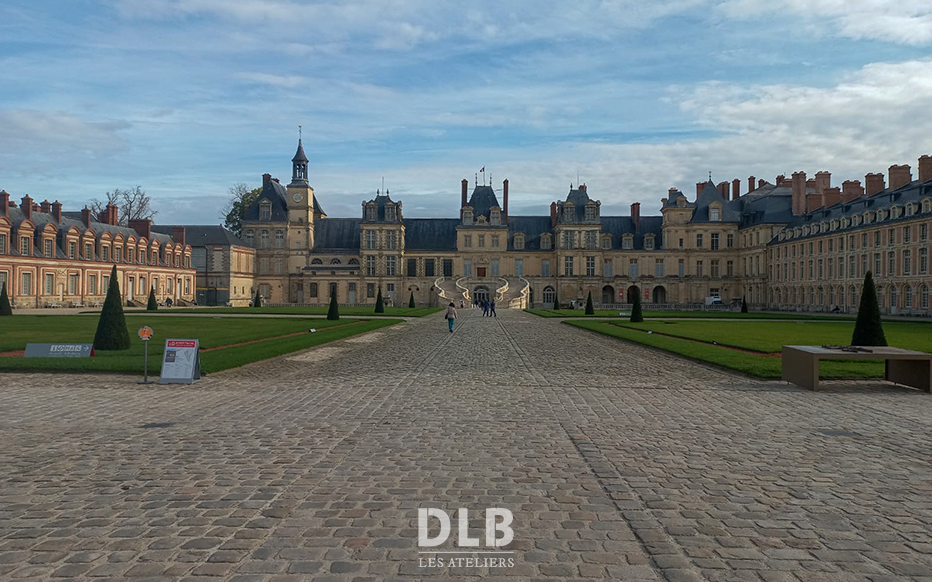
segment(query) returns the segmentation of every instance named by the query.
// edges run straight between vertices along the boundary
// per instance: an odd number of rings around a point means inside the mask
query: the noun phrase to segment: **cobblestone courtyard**
[[[932,580],[932,396],[878,383],[827,383],[829,390],[813,394],[778,382],[758,382],[522,313],[503,310],[495,320],[467,310],[452,335],[439,314],[288,357],[210,376],[192,386],[137,386],[135,377],[0,373],[0,580],[354,580],[429,579],[572,580],[819,580]],[[514,567],[420,567],[416,525],[417,507],[468,508],[476,518],[489,506],[514,511]]]

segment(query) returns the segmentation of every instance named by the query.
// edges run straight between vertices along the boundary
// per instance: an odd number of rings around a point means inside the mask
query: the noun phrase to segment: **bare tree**
[[[107,192],[104,200],[96,199],[91,200],[89,207],[95,217],[100,216],[108,204],[113,204],[119,207],[118,224],[127,226],[130,220],[147,219],[153,218],[158,212],[151,207],[151,199],[142,188],[138,185],[134,188],[122,190],[118,188]]]

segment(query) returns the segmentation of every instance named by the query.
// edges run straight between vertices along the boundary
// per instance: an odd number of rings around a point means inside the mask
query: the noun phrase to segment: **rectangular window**
[[[597,233],[593,231],[586,231],[586,250],[594,250],[597,248],[596,243]]]
[[[878,230],[874,232],[874,246],[881,246],[881,232],[882,231]]]
[[[68,255],[69,259],[75,259],[76,257],[76,242],[71,241],[73,242],[69,242],[69,250]],[[1,253],[3,251],[1,250],[0,250]]]
[[[711,246],[711,250],[719,250],[719,233],[711,233],[711,241],[710,239]]]
[[[109,247],[105,246],[101,246],[101,260],[105,262],[110,260],[109,259]]]
[[[703,261],[699,260],[697,261],[696,262],[696,276],[698,277],[702,277],[704,273],[703,270]]]
[[[811,280],[810,281],[814,279],[814,261],[809,259],[808,264],[808,280]],[[866,259],[866,254],[865,257]]]
[[[145,261],[146,253],[145,249],[139,249],[138,254],[138,260],[139,264],[145,264]]]
[[[919,273],[924,275],[928,273],[928,248],[920,248],[919,251]]]
[[[315,282],[313,282],[309,284],[309,297],[313,298],[317,298],[318,296],[318,284]]]
[[[468,248],[472,247],[472,235],[464,235],[464,247]]]
[[[365,248],[371,250],[376,248],[376,232],[372,230],[365,230],[365,244],[366,244]]]
[[[43,241],[44,243],[44,257],[48,258],[52,258],[52,240],[47,239]]]
[[[21,241],[20,254],[24,256],[32,256],[31,250],[31,246],[29,237],[21,237]]]
[[[664,270],[664,261],[661,259],[655,259],[655,277],[665,277]]]
[[[894,228],[890,228],[889,230],[888,228],[888,244],[890,245],[894,245],[895,243],[895,230]]]
[[[491,259],[490,264],[491,272],[491,276],[495,277],[499,277],[499,272],[500,260],[496,258],[495,259]]]
[[[679,238],[678,243],[679,248],[683,248],[684,246],[684,240],[683,238]]]
[[[541,262],[541,277],[551,277],[550,266],[550,259],[543,259]]]
[[[881,253],[875,253],[874,258],[874,270],[873,272],[878,274],[878,275],[882,273],[882,257]]]
[[[861,271],[858,276],[864,276],[869,269],[868,254],[861,254]]]
[[[7,252],[7,235],[5,234],[0,234],[0,254],[6,254]]]
[[[654,250],[654,237],[652,236],[646,236],[644,239],[644,249],[647,250]]]
[[[523,277],[523,259],[515,259],[515,276],[518,277]]]
[[[398,245],[397,232],[393,230],[385,232],[386,238],[386,249],[396,249]]]
[[[77,295],[78,279],[78,274],[70,274],[68,280],[68,295]]]
[[[407,259],[407,277],[417,277],[417,259]]]
[[[573,276],[573,257],[568,256],[564,258],[564,276]]]
[[[682,278],[683,277],[685,276],[685,263],[684,259],[679,259],[678,264],[678,276]]]
[[[96,295],[98,291],[97,290],[97,275],[93,274],[88,276],[88,280],[87,295]]]
[[[453,276],[453,259],[443,259],[443,277],[449,277]]]
[[[904,226],[903,229],[903,243],[906,244],[911,242],[911,226]]]
[[[21,295],[32,295],[32,280],[33,274],[28,272],[26,273],[22,273],[21,278]]]
[[[595,256],[586,256],[586,276],[591,277],[596,276],[595,267]]]
[[[890,251],[888,254],[887,275],[891,276],[895,276],[896,272],[896,259],[894,251]]]
[[[45,295],[50,295],[54,293],[54,286],[55,278],[54,274],[45,274],[45,287],[44,291]]]
[[[602,249],[605,250],[611,250],[611,238],[609,237],[603,237],[602,242]]]
[[[122,249],[123,248],[119,247],[114,249],[115,258],[115,262],[120,263],[122,262]]]
[[[726,239],[727,243],[726,243],[728,248],[733,248],[734,246],[734,234],[732,233],[728,233]]]
[[[828,279],[832,279],[834,275],[834,270],[833,268],[834,264],[833,259],[829,258],[827,261],[827,275]]]
[[[734,275],[734,263],[731,259],[726,262],[726,276],[729,277],[733,277]]]
[[[376,257],[372,255],[368,255],[365,257],[366,267],[366,276],[376,276]]]
[[[397,258],[394,256],[386,256],[386,276],[396,276],[396,266]]]
[[[720,277],[720,260],[711,260],[710,263],[710,267],[711,277],[716,278]]]
[[[376,287],[374,283],[367,283],[366,290],[367,298],[375,298],[376,296],[376,291],[375,287]]]
[[[907,276],[911,275],[911,251],[906,248],[903,252],[903,275]]]
[[[866,233],[862,233],[862,248],[867,248],[868,244],[868,233],[864,232]]]
[[[472,276],[472,262],[470,259],[466,259],[465,261],[464,259],[464,276],[468,277]]]
[[[919,241],[926,241],[928,238],[928,225],[924,223],[919,226]]]
[[[629,259],[629,277],[633,279],[638,277],[638,259]]]
[[[485,246],[485,235],[480,234],[479,236],[478,234],[478,247],[480,248],[484,248]]]
[[[425,259],[424,264],[424,275],[427,277],[435,277],[435,259]]]
[[[500,245],[500,236],[496,235],[492,235],[491,238],[491,246],[494,248],[498,248]]]
[[[603,259],[603,277],[607,278],[611,278],[613,275],[613,261],[610,259]]]
[[[702,248],[703,246],[703,235],[701,234],[697,234],[696,237],[696,247],[698,248]]]

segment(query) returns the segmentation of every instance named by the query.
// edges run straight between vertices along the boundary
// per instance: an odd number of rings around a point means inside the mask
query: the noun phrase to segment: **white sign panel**
[[[162,369],[159,384],[170,384],[174,383],[191,384],[195,380],[200,378],[199,343],[197,339],[167,339],[163,357]]]

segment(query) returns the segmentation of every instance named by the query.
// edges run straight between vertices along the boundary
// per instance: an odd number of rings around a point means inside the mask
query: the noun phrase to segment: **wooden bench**
[[[885,380],[920,389],[927,392],[932,392],[932,354],[892,347],[871,346],[862,348],[857,351],[846,351],[839,348],[830,348],[814,346],[784,345],[782,349],[782,379],[812,390],[819,390],[819,359],[844,360],[885,360]]]

